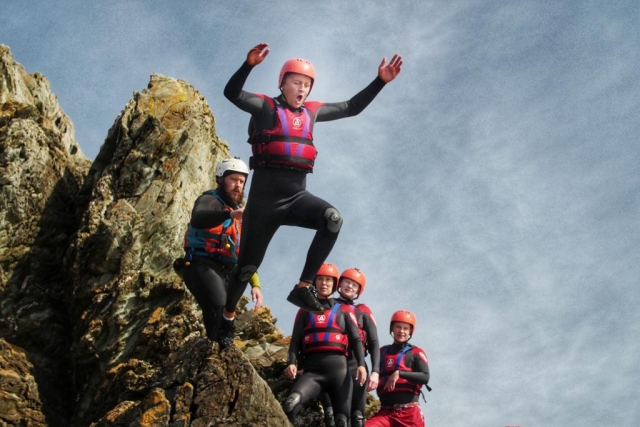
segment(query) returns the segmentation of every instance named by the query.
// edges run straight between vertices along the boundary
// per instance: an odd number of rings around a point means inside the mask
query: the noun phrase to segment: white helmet
[[[225,177],[224,176],[229,173],[240,173],[248,177],[249,171],[248,167],[242,160],[237,157],[233,157],[235,158],[226,159],[222,161],[217,165],[216,170],[216,177],[219,178]]]

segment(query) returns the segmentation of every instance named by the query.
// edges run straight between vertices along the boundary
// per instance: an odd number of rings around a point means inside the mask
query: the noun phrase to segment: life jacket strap
[[[309,145],[313,145],[313,141],[309,138],[303,137],[284,135],[259,134],[250,137],[247,142],[254,144],[267,144],[273,141],[276,142],[294,142]]]

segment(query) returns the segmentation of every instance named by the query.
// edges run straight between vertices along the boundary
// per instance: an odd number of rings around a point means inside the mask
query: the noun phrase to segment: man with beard
[[[240,239],[243,213],[244,187],[249,171],[247,165],[237,157],[219,162],[216,171],[217,189],[206,191],[195,202],[184,241],[185,257],[183,262],[182,275],[188,289],[194,296],[202,311],[207,337],[212,341],[216,341],[224,304],[227,296],[228,276],[236,264],[240,248]],[[262,296],[257,275],[253,275],[251,296],[257,310],[262,305]]]

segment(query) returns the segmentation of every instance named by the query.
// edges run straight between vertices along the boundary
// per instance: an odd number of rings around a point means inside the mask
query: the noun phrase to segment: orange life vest
[[[242,225],[242,221],[229,218],[217,226],[206,229],[198,229],[188,225],[184,240],[184,246],[186,251],[195,255],[204,256],[209,256],[222,262],[236,264],[240,249],[240,238]],[[209,190],[204,193],[215,197],[222,202],[224,206],[224,210],[232,211],[234,207],[228,206],[216,190]]]

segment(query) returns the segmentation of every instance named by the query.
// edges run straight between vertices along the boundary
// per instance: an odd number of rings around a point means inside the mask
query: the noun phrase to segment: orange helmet
[[[391,316],[389,331],[391,334],[394,321],[395,322],[403,322],[407,323],[411,325],[410,333],[412,336],[416,325],[416,319],[415,315],[411,312],[406,310],[398,310]]]
[[[315,80],[315,71],[314,67],[312,63],[304,59],[297,58],[293,58],[286,61],[282,67],[279,75],[278,88],[281,88],[283,84],[284,78],[287,73],[296,73],[307,76],[311,78],[311,88]]]
[[[339,281],[343,278],[349,279],[357,283],[360,287],[358,293],[358,297],[361,296],[364,291],[366,284],[366,278],[363,272],[356,268],[351,268],[344,270],[340,276]]]
[[[328,276],[332,278],[334,283],[333,292],[335,292],[335,288],[337,284],[339,271],[337,267],[331,263],[323,263],[315,276]]]

